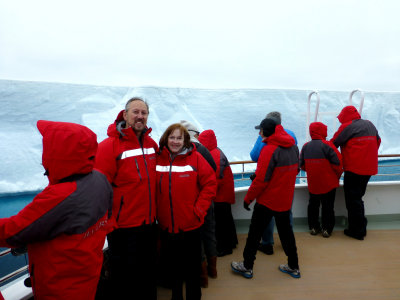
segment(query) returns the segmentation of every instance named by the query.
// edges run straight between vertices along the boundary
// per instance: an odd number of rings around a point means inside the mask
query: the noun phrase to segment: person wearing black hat
[[[275,220],[273,217],[265,230],[262,236],[261,242],[260,242],[258,250],[268,255],[272,255],[274,252],[273,248],[274,244],[274,238],[273,236],[275,224]],[[250,156],[253,161],[257,162],[262,149],[266,145],[259,134],[258,137],[250,153]],[[265,118],[273,119],[277,125],[281,125],[281,113],[277,111],[272,111],[267,114]],[[293,131],[286,128],[283,128],[287,133],[294,138],[296,146],[297,144],[297,139]],[[292,217],[292,213],[290,212],[291,225],[293,225]],[[254,174],[250,177],[254,179]]]
[[[292,227],[290,223],[290,211],[292,204],[296,178],[299,170],[299,151],[293,138],[287,134],[281,125],[277,125],[275,120],[266,117],[256,128],[260,130],[259,133],[263,140],[267,144],[262,150],[259,157],[256,170],[256,175],[244,199],[244,208],[250,211],[249,204],[256,199],[252,216],[245,248],[243,254],[244,260],[239,262],[233,261],[231,267],[233,271],[247,278],[253,278],[253,267],[260,239],[265,229],[268,225],[272,217],[274,217],[283,249],[288,258],[288,263],[279,266],[279,270],[295,278],[300,278],[296,243]]]

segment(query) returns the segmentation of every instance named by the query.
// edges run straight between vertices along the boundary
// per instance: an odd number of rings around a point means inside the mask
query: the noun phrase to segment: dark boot
[[[208,280],[207,267],[207,263],[205,260],[202,262],[201,269],[200,280],[200,284],[202,288],[207,288],[208,286]]]
[[[207,269],[208,267],[208,275],[212,278],[217,278],[217,257],[215,256],[211,257],[209,257],[207,258],[208,264]]]

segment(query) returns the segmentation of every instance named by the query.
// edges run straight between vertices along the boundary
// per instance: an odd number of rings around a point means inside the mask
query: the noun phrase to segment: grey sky
[[[201,1],[181,0],[135,1],[75,0],[65,1],[43,0],[0,0],[0,79],[65,82],[106,85],[133,86],[152,85],[161,86],[215,88],[286,88],[344,90],[359,88],[365,90],[400,91],[400,1],[394,0],[371,1],[363,0],[282,0],[278,1],[260,0],[207,0]]]

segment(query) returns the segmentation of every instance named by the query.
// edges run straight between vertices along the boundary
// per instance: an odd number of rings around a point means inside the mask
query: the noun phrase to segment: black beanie
[[[276,121],[270,118],[266,118],[261,121],[260,125],[256,126],[255,125],[255,129],[262,129],[264,137],[268,137],[274,133],[275,132],[276,122]]]

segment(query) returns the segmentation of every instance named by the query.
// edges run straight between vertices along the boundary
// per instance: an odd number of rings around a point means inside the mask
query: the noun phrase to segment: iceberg
[[[149,103],[150,111],[148,126],[152,128],[152,137],[157,142],[166,128],[173,123],[187,120],[198,126],[199,130],[214,129],[218,140],[218,145],[224,152],[230,161],[250,160],[249,153],[258,135],[258,131],[254,129],[269,111],[280,111],[282,115],[282,125],[295,132],[300,150],[307,139],[307,99],[312,90],[268,89],[203,89],[148,86],[144,87],[124,87],[85,85],[58,83],[0,80],[0,102],[2,106],[0,113],[0,194],[37,191],[42,189],[48,184],[41,162],[42,145],[41,136],[36,127],[36,122],[40,119],[78,123],[87,126],[96,133],[99,143],[107,137],[107,128],[115,119],[119,111],[123,109],[127,100],[133,96],[141,96]],[[400,153],[400,107],[400,92],[372,92],[364,91],[365,98],[362,113],[362,117],[373,122],[378,129],[383,142],[378,153],[383,154]],[[328,138],[332,137],[339,124],[336,117],[341,109],[349,103],[350,91],[319,91],[320,99],[318,121],[324,122],[328,127]],[[353,103],[357,108],[360,104],[360,97],[356,93],[353,97]],[[311,100],[312,122],[317,102]]]

